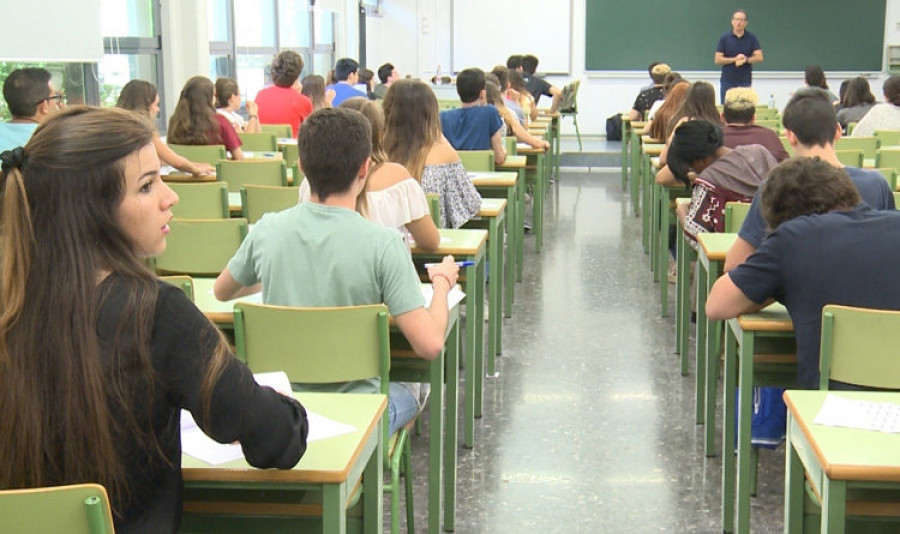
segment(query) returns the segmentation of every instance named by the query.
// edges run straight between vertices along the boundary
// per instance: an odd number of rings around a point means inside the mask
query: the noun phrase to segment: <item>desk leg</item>
[[[669,250],[669,240],[670,210],[669,201],[670,197],[668,189],[658,185],[659,191],[660,229],[659,240],[658,263],[657,270],[659,271],[660,285],[660,295],[661,317],[668,317],[668,293],[669,287],[667,275],[668,267],[668,262],[670,255]]]
[[[662,187],[654,183],[649,184],[650,192],[650,197],[648,205],[650,212],[649,218],[650,222],[650,267],[653,277],[653,282],[660,282],[660,274],[658,268],[659,245],[660,237],[660,213],[659,209],[661,192]],[[645,156],[645,159],[650,159]]]
[[[696,346],[695,352],[696,396],[696,424],[705,424],[706,402],[705,391],[707,318],[705,314],[705,306],[707,295],[706,291],[708,275],[703,261],[698,259],[696,266],[696,300],[697,314],[695,340]],[[707,457],[715,455],[710,449],[707,442],[706,453]]]
[[[523,278],[523,266],[524,234],[525,192],[527,188],[524,169],[519,169],[516,190],[517,199],[516,220],[514,223],[515,228],[516,250],[517,259],[516,260],[516,282],[522,282]]]
[[[632,132],[629,143],[631,156],[630,170],[631,190],[632,203],[635,216],[641,216],[641,202],[642,198],[641,189],[642,182],[641,178],[640,159],[640,149],[641,143],[640,139]],[[646,233],[643,236],[643,242],[645,253],[647,249]]]
[[[506,249],[504,264],[505,269],[504,280],[505,293],[504,304],[504,316],[508,318],[512,318],[512,305],[514,300],[515,284],[516,247],[517,241],[515,234],[516,230],[515,226],[517,205],[516,204],[516,187],[512,190],[508,192],[506,214],[504,218],[505,240]]]
[[[382,426],[388,424],[387,420],[383,415],[377,427],[378,435],[377,446],[366,464],[363,474],[363,495],[364,533],[369,534],[378,534],[383,532],[383,470],[384,446]],[[345,489],[340,501],[340,512],[342,516],[346,515],[344,505],[347,497]],[[399,487],[394,489],[399,492]]]
[[[533,226],[535,234],[535,252],[540,253],[542,246],[544,215],[544,204],[546,193],[546,183],[540,160],[542,156],[538,155],[538,159],[535,171],[535,177],[533,211]]]
[[[447,340],[447,346],[445,350],[445,362],[446,384],[444,410],[444,499],[444,530],[453,532],[455,525],[456,479],[458,447],[458,399],[459,357],[460,341],[459,324],[457,320]],[[432,384],[432,391],[440,391],[440,389],[435,390]]]
[[[629,161],[628,152],[628,140],[630,132],[624,131],[622,132],[621,151],[621,185],[624,192],[628,178],[628,165]],[[634,200],[632,196],[632,201]]]
[[[802,534],[803,528],[804,476],[804,467],[793,443],[792,435],[795,431],[792,413],[788,409],[787,420],[785,479],[784,530],[786,534]]]
[[[475,379],[475,393],[474,414],[476,418],[482,417],[485,369],[484,318],[485,287],[486,267],[485,262],[487,258],[483,255],[477,267],[477,298],[475,330],[476,340],[475,367],[474,371]],[[495,315],[494,311],[490,310],[491,315]],[[473,430],[473,445],[474,443],[474,428]]]
[[[691,261],[696,259],[696,255],[684,236],[682,226],[676,222],[676,242],[678,247],[677,296],[676,308],[677,306],[676,329],[678,345],[677,350],[681,357],[681,372],[684,377],[688,374],[689,360],[690,299],[691,277]]]
[[[743,533],[749,532],[750,516],[750,500],[753,489],[751,470],[754,466],[755,455],[752,450],[751,441],[751,422],[753,407],[752,395],[753,383],[753,371],[754,337],[752,333],[742,332],[738,356],[739,377],[738,375],[739,399],[737,449],[737,519],[736,532]],[[734,394],[726,390],[725,394]]]
[[[326,484],[323,488],[323,534],[345,534],[347,529],[346,520],[346,512],[344,506],[347,496],[346,484]],[[382,457],[373,455],[366,466],[366,475],[370,469],[370,465],[374,460],[379,466],[377,475],[381,475]],[[377,485],[379,490],[381,489],[381,476],[378,476],[377,482],[371,486]],[[380,508],[381,504],[381,495],[379,492],[377,500]],[[383,523],[383,512],[377,515]],[[370,511],[369,507],[364,504],[366,513]],[[364,490],[370,486],[364,486]],[[369,520],[368,515],[365,520]],[[382,450],[379,446],[378,451]]]
[[[833,480],[825,476],[823,485],[821,527],[820,532],[831,534],[844,534],[845,528],[846,494],[846,485],[845,481]]]
[[[719,373],[719,358],[721,347],[723,321],[711,321],[707,319],[707,326],[706,373],[705,377],[706,391],[705,401],[706,441],[705,447],[708,456],[713,455],[715,450],[715,417],[716,395]],[[714,284],[721,274],[722,263],[710,261],[708,274],[704,291],[708,295]]]
[[[492,217],[489,222],[489,249],[488,254],[490,267],[488,334],[487,373],[491,376],[496,376],[496,356],[501,354],[501,329],[502,319],[501,296],[503,285],[503,235],[498,217]]]
[[[723,532],[734,532],[735,461],[734,450],[735,400],[737,352],[737,341],[731,327],[726,324],[725,358],[723,376],[723,411],[722,444],[722,520]],[[715,420],[708,420],[706,425],[713,425]]]

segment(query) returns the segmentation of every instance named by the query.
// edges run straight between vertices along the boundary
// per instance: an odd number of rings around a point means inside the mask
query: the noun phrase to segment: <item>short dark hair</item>
[[[883,83],[883,93],[887,102],[896,105],[900,105],[900,76],[891,76]]]
[[[346,81],[352,73],[359,71],[359,63],[355,60],[351,58],[341,58],[336,62],[334,70],[334,77],[336,81]]]
[[[812,87],[817,87],[828,90],[825,74],[821,66],[817,65],[808,65],[805,70],[805,80],[806,84]]]
[[[509,88],[509,70],[506,66],[498,65],[492,69],[491,73],[495,75],[499,82],[499,86],[501,90],[505,90]]]
[[[687,176],[693,162],[706,157],[712,156],[718,148],[722,147],[724,142],[724,136],[718,125],[706,120],[690,120],[681,124],[675,131],[668,151],[667,164],[675,177],[686,185],[689,183]]]
[[[528,75],[533,75],[536,71],[539,63],[539,59],[533,55],[529,54],[522,56],[522,64],[523,72]]]
[[[239,88],[236,81],[230,78],[218,78],[215,83],[215,88],[216,108],[223,108],[227,107],[232,96],[239,94]]]
[[[825,213],[836,210],[850,210],[861,202],[858,190],[845,171],[817,158],[798,157],[787,160],[771,170],[767,179],[760,188],[761,212],[770,229],[773,230],[786,221],[800,216]]]
[[[32,117],[37,113],[37,106],[50,96],[49,83],[51,79],[50,72],[42,68],[33,67],[14,70],[7,78],[3,86],[3,95],[12,116],[25,118]]]
[[[526,87],[522,73],[516,70],[509,70],[509,79],[511,88],[517,91],[521,92],[526,91]]]
[[[723,106],[722,114],[726,123],[749,124],[753,119],[755,115],[757,99],[758,98],[754,90],[748,87],[738,87],[727,90]]]
[[[523,55],[510,55],[507,60],[506,63],[507,68],[511,70],[516,70],[522,66]]]
[[[363,164],[372,152],[371,126],[367,118],[358,111],[344,108],[323,108],[312,113],[303,123],[298,134],[298,146],[300,165],[313,193],[322,201],[332,195],[345,192],[349,189]]]
[[[460,98],[463,103],[470,103],[475,102],[479,98],[481,91],[485,89],[486,85],[485,73],[480,68],[468,68],[459,72],[457,79],[457,92]]]
[[[386,83],[393,72],[395,68],[391,63],[386,63],[378,68],[377,73],[381,83]]]
[[[291,87],[298,79],[304,67],[304,62],[302,56],[296,52],[291,50],[286,50],[277,54],[273,60],[270,69],[270,75],[276,86],[283,87]]]
[[[810,87],[796,91],[784,109],[782,120],[784,127],[795,134],[800,144],[808,146],[825,146],[833,143],[837,124],[836,113],[829,94],[823,89]]]

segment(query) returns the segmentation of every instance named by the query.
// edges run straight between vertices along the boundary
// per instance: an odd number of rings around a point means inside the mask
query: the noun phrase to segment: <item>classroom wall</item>
[[[369,18],[367,52],[371,64],[391,61],[405,74],[426,78],[433,76],[436,64],[450,65],[452,38],[475,38],[471,36],[454,35],[452,24],[453,0],[384,0],[385,18]],[[559,40],[559,47],[571,47],[573,72],[568,76],[548,77],[551,82],[561,87],[571,79],[580,78],[582,82],[579,94],[579,128],[583,134],[605,134],[605,118],[617,112],[629,109],[640,87],[650,83],[646,71],[603,73],[589,73],[584,71],[584,26],[585,0],[572,0],[572,11],[575,19],[568,44],[563,38]],[[754,87],[760,95],[761,102],[768,102],[770,95],[774,95],[777,107],[783,107],[792,92],[802,85],[803,73],[762,74],[754,76]],[[887,0],[886,15],[885,44],[900,44],[900,0]],[[507,56],[513,53],[528,53],[520,50],[485,51],[485,63],[482,68],[504,63]],[[719,70],[700,72],[685,72],[687,79],[710,81],[718,90]],[[860,74],[853,72],[835,73],[827,72],[826,77],[835,93],[843,79]],[[533,11],[537,17],[547,4],[540,0],[521,0],[522,10]],[[871,73],[870,82],[877,97],[881,98],[881,86],[886,77],[885,73]],[[574,134],[573,121],[564,118],[562,125],[563,134]],[[709,36],[711,69],[715,45],[718,36]],[[421,31],[423,16],[427,19],[429,32],[425,34]],[[497,24],[497,32],[516,30]],[[723,32],[729,27],[729,21],[723,20]],[[401,16],[402,20],[389,18],[393,13]],[[636,25],[635,36],[639,39],[640,31]],[[765,41],[762,37],[762,46],[765,53]],[[416,50],[409,50],[415,42]]]

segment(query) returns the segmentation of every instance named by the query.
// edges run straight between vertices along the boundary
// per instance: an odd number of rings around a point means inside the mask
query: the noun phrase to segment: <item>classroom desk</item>
[[[540,252],[543,242],[544,208],[550,185],[550,169],[548,165],[550,160],[547,156],[547,152],[542,149],[529,147],[518,149],[518,155],[526,157],[526,182],[528,177],[533,171],[534,181],[535,201],[533,207],[533,211],[535,220],[540,219],[540,232],[535,231],[535,248],[536,252]],[[538,195],[538,188],[541,188],[542,195]]]
[[[900,404],[900,392],[786,391],[784,397],[787,407],[787,441],[785,479],[785,533],[803,533],[804,478],[809,481],[814,492],[821,498],[822,508],[820,532],[836,534],[845,532],[848,492],[858,488],[900,490],[900,435],[866,430],[824,426],[813,423],[826,396],[835,395],[855,400]]]
[[[796,350],[792,323],[786,309],[781,304],[773,304],[757,313],[745,314],[727,321],[723,378],[722,464],[723,468],[722,505],[723,529],[727,532],[748,533],[750,522],[750,499],[755,487],[755,470],[756,452],[751,445],[751,420],[753,408],[752,387],[758,386],[794,387],[796,383]],[[735,398],[736,394],[738,416],[737,443],[735,448]],[[707,428],[714,426],[712,419],[707,419]],[[707,396],[707,404],[713,404],[712,399]],[[738,513],[735,517],[735,500]]]
[[[631,199],[635,217],[641,215],[641,193],[642,179],[641,156],[641,131],[643,130],[645,123],[633,120],[630,124],[629,148],[631,156],[630,170],[631,190]],[[646,252],[647,244],[645,240],[644,244]]]
[[[511,317],[514,295],[515,281],[522,281],[524,234],[524,177],[522,173],[491,172],[468,172],[469,178],[483,198],[503,198],[507,200],[506,213],[506,230],[508,238],[505,263],[506,271],[505,282],[506,286],[505,305],[505,317]]]
[[[383,433],[380,429],[387,404],[386,396],[336,393],[294,393],[294,397],[309,410],[334,420],[355,426],[356,430],[350,433],[311,443],[298,464],[290,470],[256,469],[242,459],[214,466],[187,455],[182,455],[182,472],[186,494],[195,496],[208,489],[215,493],[214,500],[222,499],[221,490],[238,490],[235,496],[240,495],[240,490],[276,493],[287,490],[314,490],[322,493],[323,533],[346,533],[346,504],[356,484],[362,483],[364,532],[380,533],[383,529],[382,485],[383,477]],[[216,525],[217,530],[233,528],[237,531],[247,528],[247,523],[235,524],[236,517],[259,520],[265,516],[282,518],[293,511],[302,515],[304,505],[288,502],[249,503],[230,501],[184,500],[185,515],[199,514],[198,523],[214,519],[202,515],[222,516],[222,526]]]
[[[666,317],[668,313],[668,283],[667,279],[668,261],[670,256],[669,249],[669,229],[673,217],[677,218],[672,211],[671,205],[677,198],[690,197],[692,189],[681,184],[670,186],[657,185],[654,180],[655,196],[657,200],[657,217],[658,223],[656,227],[657,237],[656,271],[660,281],[660,301],[661,317]],[[659,169],[658,158],[654,157],[655,162],[650,166],[654,170]]]
[[[471,266],[462,268],[461,272],[465,275],[466,311],[466,322],[465,377],[464,446],[471,449],[474,445],[474,420],[482,415],[484,364],[484,317],[483,304],[484,300],[486,245],[488,232],[484,230],[464,229],[438,229],[442,239],[439,248],[433,252],[427,252],[413,247],[412,252],[414,261],[418,264],[426,262],[440,262],[444,256],[451,254],[458,260],[475,262]],[[490,315],[496,315],[499,310],[489,310]]]
[[[690,311],[691,265],[697,258],[697,253],[689,243],[684,233],[682,222],[676,218],[677,267],[676,284],[676,312],[675,323],[676,353],[680,355],[681,361],[681,373],[683,377],[688,374],[689,360],[689,333],[691,309]],[[690,198],[677,198],[675,204],[690,204]]]
[[[443,436],[443,439],[429,439],[429,532],[434,533],[440,530],[441,482],[443,477],[444,526],[450,530],[455,521],[457,446],[459,343],[460,328],[459,321],[459,306],[454,306],[450,311],[445,341],[446,347],[443,355],[431,361],[420,359],[400,343],[392,343],[392,357],[391,378],[398,380],[425,382],[431,384],[429,427],[432,436]],[[195,304],[213,322],[221,327],[232,328],[234,323],[233,306],[239,299],[223,302],[217,300],[212,293],[213,278],[193,278]],[[260,302],[260,297],[256,295],[245,299]]]
[[[175,170],[174,171],[161,174],[162,180],[168,182],[193,183],[201,183],[218,181],[216,172],[202,175],[195,175]],[[288,185],[293,185],[293,165],[287,165],[287,179]]]
[[[722,321],[708,321],[705,311],[707,297],[715,281],[721,276],[727,251],[737,238],[737,234],[723,233],[699,233],[698,237],[698,249],[696,267],[696,349],[695,353],[696,383],[696,423],[706,425],[704,448],[707,458],[715,455],[714,445],[715,435],[715,390],[718,378],[718,368],[722,327]]]
[[[656,191],[655,176],[651,162],[651,157],[658,157],[664,146],[655,144],[642,144],[640,148],[638,165],[640,166],[640,177],[642,194],[641,205],[643,240],[645,253],[650,253],[650,265],[654,275],[654,281],[660,280],[655,268],[656,254],[656,246],[652,230],[657,223],[656,212],[657,204],[654,200],[654,192]]]
[[[536,173],[536,181],[533,191],[533,205],[532,224],[535,236],[535,251],[539,253],[542,247],[543,227],[544,218],[543,214],[546,190],[542,180],[543,173]],[[495,166],[495,170],[502,171],[513,171],[522,173],[524,177],[527,167],[527,155],[517,155],[515,156],[508,156],[503,164]]]

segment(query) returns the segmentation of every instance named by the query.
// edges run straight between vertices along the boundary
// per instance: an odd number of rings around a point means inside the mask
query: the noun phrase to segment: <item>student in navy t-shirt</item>
[[[460,71],[457,77],[457,91],[463,105],[459,108],[447,110],[440,113],[441,124],[443,135],[456,150],[493,150],[496,165],[505,162],[506,154],[503,141],[504,132],[502,120],[496,108],[486,104],[486,81],[484,72],[476,67]]]
[[[827,92],[816,87],[797,90],[785,108],[782,121],[795,156],[816,157],[835,167],[844,169],[860,193],[862,201],[877,210],[895,210],[893,195],[887,182],[879,172],[853,167],[845,167],[837,158],[833,142],[842,135],[835,111]],[[757,194],[739,232],[739,237],[726,255],[725,272],[729,271],[745,261],[762,243],[766,235],[766,224],[762,217],[759,194]]]

